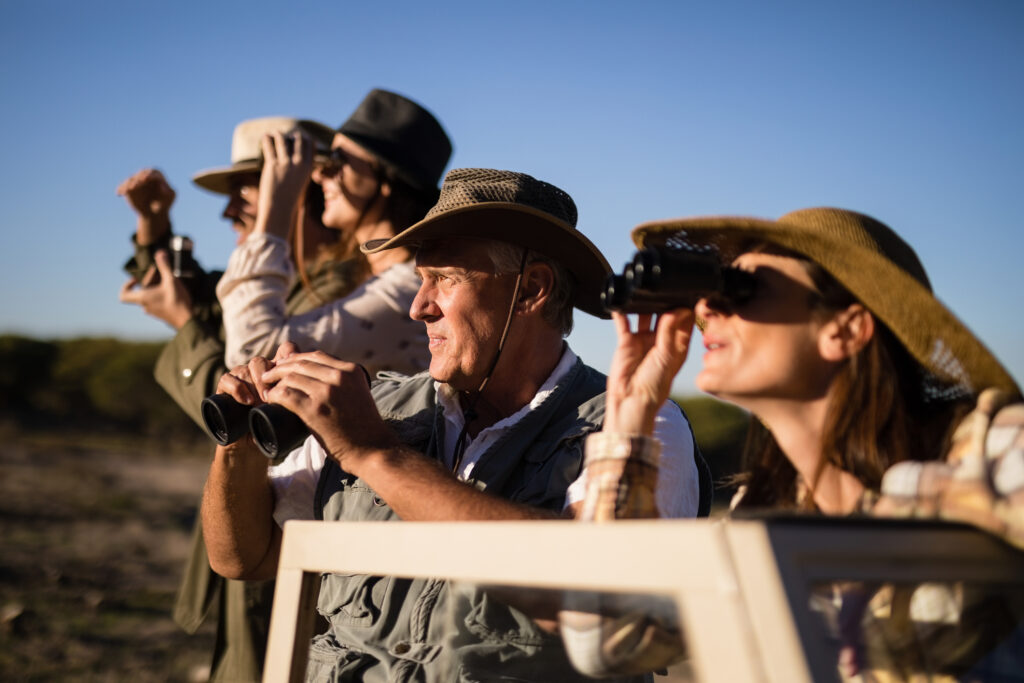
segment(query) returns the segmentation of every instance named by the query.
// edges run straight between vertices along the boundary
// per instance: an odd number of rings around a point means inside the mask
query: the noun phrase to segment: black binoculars
[[[310,435],[310,430],[300,418],[282,406],[275,404],[268,404],[252,407],[239,403],[226,394],[214,394],[203,399],[201,406],[202,416],[207,429],[216,442],[221,445],[228,445],[251,433],[259,450],[271,460],[284,455],[296,448]]]
[[[693,308],[700,298],[717,296],[734,305],[738,305],[750,299],[754,292],[755,281],[752,273],[728,266],[722,266],[717,255],[713,253],[664,248],[650,247],[636,252],[631,263],[626,264],[621,275],[610,274],[600,298],[606,310],[628,313],[658,313],[680,308]]]

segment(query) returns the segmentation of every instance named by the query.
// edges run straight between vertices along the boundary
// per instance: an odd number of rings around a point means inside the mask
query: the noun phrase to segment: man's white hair
[[[573,313],[574,281],[568,270],[561,264],[538,252],[531,250],[527,250],[526,264],[543,263],[552,269],[554,280],[551,294],[542,311],[543,318],[562,333],[566,337],[573,329]],[[522,261],[524,248],[505,242],[493,240],[486,240],[486,250],[494,268],[494,274],[517,273]]]

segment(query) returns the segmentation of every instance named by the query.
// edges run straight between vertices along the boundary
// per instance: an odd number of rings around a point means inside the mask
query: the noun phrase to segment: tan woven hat
[[[534,250],[562,264],[576,280],[575,307],[599,317],[609,317],[600,302],[600,294],[611,267],[595,245],[576,229],[577,211],[571,196],[555,186],[522,173],[490,169],[464,168],[451,170],[445,177],[438,202],[431,208],[423,219],[392,238],[373,240],[361,246],[362,251],[369,254],[401,246],[414,247],[425,241],[456,237],[497,240]]]
[[[264,117],[243,121],[235,127],[232,140],[230,166],[203,170],[199,172],[193,177],[193,181],[202,188],[221,194],[231,194],[231,179],[239,174],[259,172],[263,163],[261,142],[264,135],[278,131],[287,134],[300,130],[312,139],[318,150],[329,150],[335,132],[324,124],[309,120],[286,117]]]
[[[637,226],[631,234],[638,247],[663,245],[683,249],[715,249],[727,264],[757,241],[771,243],[798,253],[820,265],[880,319],[930,375],[925,377],[925,394],[932,399],[967,394],[975,397],[985,388],[996,387],[1019,396],[1018,385],[994,356],[933,294],[924,269],[912,248],[889,227],[875,219],[856,212],[832,208],[812,208],[791,212],[776,220],[722,216],[653,221]]]

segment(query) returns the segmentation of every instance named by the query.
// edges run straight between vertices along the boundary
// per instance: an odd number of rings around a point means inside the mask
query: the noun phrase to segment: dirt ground
[[[194,635],[185,634],[171,619],[170,615],[211,453],[205,442],[170,449],[166,444],[84,437],[73,439],[12,434],[0,429],[0,681],[178,682],[197,683],[208,679],[214,625],[208,622]],[[685,665],[673,669],[669,677],[656,676],[658,683],[674,683],[691,680]]]
[[[191,528],[209,461],[206,448],[163,451],[166,445],[111,440],[29,437],[0,433],[0,681],[201,681],[207,679],[214,632],[209,624],[190,637],[172,622],[170,612],[189,543]]]

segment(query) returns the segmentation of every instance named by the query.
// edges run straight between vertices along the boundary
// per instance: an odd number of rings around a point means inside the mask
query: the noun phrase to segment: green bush
[[[0,336],[0,414],[15,417],[23,417],[33,412],[39,399],[38,394],[48,387],[51,379],[50,373],[58,351],[57,344],[12,335]]]
[[[156,342],[132,342],[109,338],[82,338],[53,341],[41,341],[15,336],[0,336],[0,411],[18,426],[33,428],[109,431],[114,430],[150,435],[197,435],[199,430],[155,381],[151,372],[163,344]]]
[[[740,471],[742,451],[750,418],[749,413],[735,406],[707,396],[693,396],[675,399],[685,412],[689,420],[699,447],[711,470],[713,479],[716,483],[716,500],[720,501],[732,491],[733,487],[728,484],[728,479]]]

